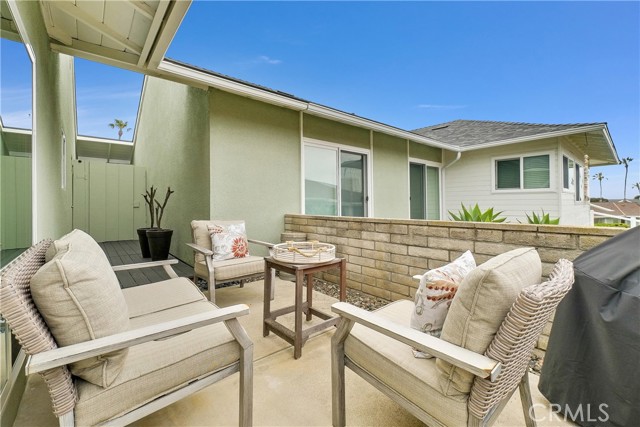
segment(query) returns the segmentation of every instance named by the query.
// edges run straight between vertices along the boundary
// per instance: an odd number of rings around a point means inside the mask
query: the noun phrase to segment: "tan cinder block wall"
[[[289,214],[284,217],[285,231],[306,232],[308,240],[316,240],[336,245],[337,256],[347,258],[347,287],[390,300],[413,299],[419,282],[413,280],[412,276],[443,265],[457,258],[466,250],[471,250],[478,265],[494,256],[518,247],[531,246],[537,249],[542,261],[543,275],[547,276],[559,258],[572,260],[585,251],[624,231],[610,228],[554,226],[544,225],[477,223],[459,222],[295,215]],[[542,352],[546,348],[551,323],[545,329],[537,345]],[[337,275],[325,274],[324,280],[337,282]]]

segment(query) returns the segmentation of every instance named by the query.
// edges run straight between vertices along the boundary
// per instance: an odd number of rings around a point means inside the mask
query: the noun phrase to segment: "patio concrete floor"
[[[262,315],[263,281],[247,283],[243,289],[236,286],[216,290],[218,306],[227,306],[243,302],[250,306],[251,314],[239,319],[254,342],[254,426],[331,426],[330,341],[334,327],[310,338],[303,348],[301,359],[294,360],[292,346],[273,334],[262,338]],[[223,426],[238,425],[238,375],[233,375],[199,392],[136,422],[135,426]],[[346,391],[347,425],[372,426],[422,426],[420,422],[373,387],[347,369]],[[45,385],[37,374],[29,378],[14,426],[57,426],[57,420],[52,414]],[[574,424],[561,420],[549,411],[549,402],[537,391],[538,376],[529,373],[538,426],[570,426]],[[494,425],[505,427],[524,426],[524,419],[517,391]],[[293,284],[276,278],[276,298],[271,307],[276,308],[293,304]],[[327,311],[336,300],[314,291],[314,306]],[[279,318],[283,323],[292,322],[292,314]]]

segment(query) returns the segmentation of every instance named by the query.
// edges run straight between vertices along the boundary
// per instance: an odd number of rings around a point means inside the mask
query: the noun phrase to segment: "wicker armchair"
[[[185,278],[179,278],[170,266],[175,260],[162,261],[113,267],[113,271],[159,266],[163,266],[171,278],[164,281],[125,289],[120,293],[116,278],[116,289],[108,291],[125,301],[124,317],[130,326],[124,331],[106,335],[97,335],[90,339],[58,347],[59,335],[54,338],[54,323],[47,321],[41,303],[34,303],[34,277],[44,269],[45,255],[59,241],[43,240],[26,251],[1,271],[0,286],[0,307],[14,334],[29,357],[24,370],[27,375],[38,373],[43,377],[48,389],[54,414],[58,417],[61,426],[86,425],[126,425],[239,371],[239,425],[252,426],[252,394],[253,344],[236,318],[248,314],[248,307],[242,304],[220,309],[208,301],[192,282]],[[76,370],[78,364],[96,358],[100,362],[120,352],[126,352],[117,362],[122,366],[106,386],[98,385]],[[75,287],[67,275],[67,289],[85,304],[88,298],[93,308],[105,306],[105,299],[80,290],[88,287],[87,282]],[[74,271],[93,271],[92,256],[99,256],[80,249],[79,258],[87,258]],[[109,320],[98,320],[87,311],[86,321],[88,325],[109,324]],[[64,304],[52,297],[47,303],[55,306]],[[57,263],[59,269],[64,255],[45,264]],[[121,316],[121,311],[109,313],[114,318]],[[75,250],[83,242],[74,241]]]
[[[336,303],[331,309],[342,317],[332,342],[333,426],[344,426],[346,421],[345,406],[345,365],[429,426],[488,426],[494,422],[515,390],[519,388],[527,427],[535,426],[535,421],[531,418],[532,404],[527,374],[531,353],[543,328],[557,305],[574,283],[572,263],[566,260],[559,260],[547,282],[525,286],[514,301],[485,351],[479,353],[410,328],[409,321],[413,303],[409,301],[397,301],[372,314],[345,303]],[[463,377],[454,371],[461,369],[465,375],[473,374],[468,391],[457,386],[451,387],[449,382]],[[431,359],[414,359],[411,353],[411,346],[436,357]]]

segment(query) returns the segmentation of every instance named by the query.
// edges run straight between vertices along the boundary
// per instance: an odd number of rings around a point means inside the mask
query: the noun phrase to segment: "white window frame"
[[[556,175],[555,168],[552,167],[554,160],[553,152],[549,151],[545,151],[541,152],[535,152],[523,154],[496,156],[491,158],[491,193],[503,194],[508,193],[535,193],[554,192]],[[541,156],[546,154],[549,158],[549,187],[547,188],[530,189],[524,188],[524,166],[523,158]],[[497,179],[497,161],[511,159],[519,159],[520,163],[520,188],[500,189],[496,189]]]
[[[408,213],[407,219],[411,217],[410,190],[411,190],[410,185],[410,166],[412,163],[424,165],[426,167],[434,167],[438,169],[439,187],[438,189],[439,193],[439,211],[440,221],[443,217],[443,191],[442,168],[442,163],[410,157],[408,159],[407,168],[408,174],[407,178],[408,186],[408,193],[407,200],[409,200]],[[427,208],[427,198],[425,193],[425,213]],[[425,174],[425,185],[426,183],[426,172]]]
[[[336,170],[338,187],[337,196],[337,205],[338,211],[337,216],[342,216],[341,183],[339,172],[340,166],[340,152],[344,151],[358,154],[362,154],[366,156],[366,186],[365,217],[371,217],[372,211],[372,181],[373,171],[371,155],[371,150],[358,147],[305,137],[302,141],[301,166],[301,193],[302,197],[301,204],[301,208],[302,214],[306,214],[305,166],[305,148],[309,146],[327,149],[335,150],[338,157],[338,166]]]
[[[561,184],[561,189],[563,193],[572,194],[575,201],[576,184],[575,167],[576,163],[583,171],[584,167],[583,162],[578,160],[578,157],[566,151],[561,151],[562,158],[566,157],[568,160],[573,162],[573,166],[570,170],[569,183],[569,188],[565,188],[563,181]],[[563,159],[560,163],[560,169],[559,174],[563,177],[564,172]],[[581,199],[584,199],[583,189],[581,189]]]

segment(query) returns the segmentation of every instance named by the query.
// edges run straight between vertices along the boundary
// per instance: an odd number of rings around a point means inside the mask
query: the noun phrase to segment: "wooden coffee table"
[[[294,346],[294,358],[298,359],[301,355],[302,347],[311,334],[335,325],[339,318],[312,308],[313,274],[336,268],[340,269],[340,301],[346,301],[346,260],[341,258],[335,258],[329,262],[313,264],[293,264],[280,261],[270,257],[265,259],[264,300],[263,325],[263,336],[268,336],[271,331]],[[295,304],[290,306],[271,311],[271,302],[270,298],[272,287],[272,278],[271,269],[295,275]],[[277,316],[295,312],[295,325],[293,331],[276,321]],[[315,316],[325,321],[303,330],[302,317],[303,312],[306,316],[308,322]],[[302,300],[304,276],[307,277],[307,293],[306,302]]]

